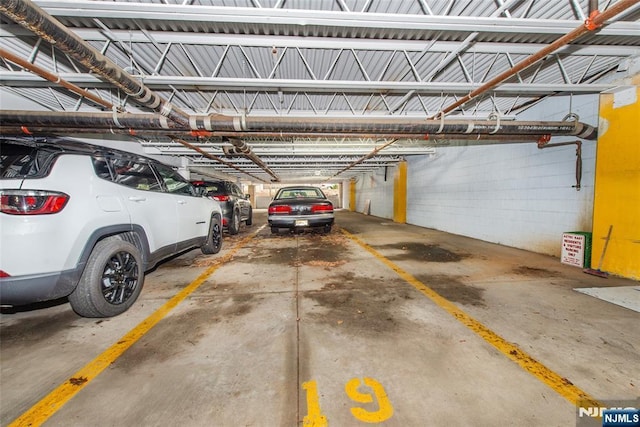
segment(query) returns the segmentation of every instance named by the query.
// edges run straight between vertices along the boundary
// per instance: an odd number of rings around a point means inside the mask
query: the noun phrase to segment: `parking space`
[[[205,256],[194,250],[160,265],[147,276],[140,300],[126,313],[110,319],[78,318],[67,304],[1,315],[1,425],[11,425],[11,421],[58,426],[102,425],[223,426],[355,426],[376,423],[389,426],[468,425],[574,426],[577,400],[635,399],[640,392],[640,313],[573,290],[577,288],[629,286],[635,283],[614,277],[603,279],[585,274],[550,257],[340,210],[332,233],[272,234],[266,224],[266,212],[255,212],[254,225],[226,238],[221,254]]]

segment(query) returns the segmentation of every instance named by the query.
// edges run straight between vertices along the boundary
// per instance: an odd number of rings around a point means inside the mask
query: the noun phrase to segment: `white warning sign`
[[[578,267],[584,267],[585,236],[584,235],[569,233],[564,233],[562,240],[561,263]]]

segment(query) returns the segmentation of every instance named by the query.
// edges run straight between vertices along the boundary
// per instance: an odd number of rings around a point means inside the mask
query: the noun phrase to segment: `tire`
[[[246,225],[248,226],[252,225],[252,208],[249,208],[249,213],[248,217],[245,222]]]
[[[275,227],[271,227],[271,233],[273,234],[277,234],[279,232],[279,228]]]
[[[240,227],[240,216],[238,211],[234,210],[232,214],[228,229],[230,235],[234,235],[238,234]]]
[[[217,214],[211,220],[210,230],[205,243],[201,246],[201,250],[203,254],[215,254],[219,253],[222,247],[223,236],[222,232],[222,228],[220,218]]]
[[[323,233],[326,234],[330,233],[331,231],[332,226],[330,225],[325,225],[323,228]]]
[[[110,317],[118,315],[129,309],[137,299],[142,289],[144,278],[144,273],[142,259],[139,249],[133,244],[114,236],[100,241],[96,244],[91,253],[76,289],[69,296],[69,301],[74,311],[79,315],[85,317]]]

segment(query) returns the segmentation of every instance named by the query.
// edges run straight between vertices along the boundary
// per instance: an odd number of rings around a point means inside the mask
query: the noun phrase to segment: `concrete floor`
[[[576,401],[581,398],[602,401],[637,399],[640,395],[640,313],[574,290],[578,288],[637,286],[635,281],[591,276],[550,257],[341,210],[331,234],[273,235],[265,225],[266,213],[258,212],[253,225],[226,239],[222,253],[208,257],[195,250],[167,262],[148,274],[140,300],[126,314],[110,319],[80,319],[67,304],[0,315],[0,422],[4,427],[19,417],[20,425],[81,426],[361,426],[373,423],[388,426],[563,426],[586,425],[593,420],[577,418]]]

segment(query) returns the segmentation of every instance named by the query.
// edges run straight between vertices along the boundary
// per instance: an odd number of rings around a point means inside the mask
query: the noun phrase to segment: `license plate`
[[[304,227],[308,226],[308,220],[295,220],[295,226],[298,227]]]

